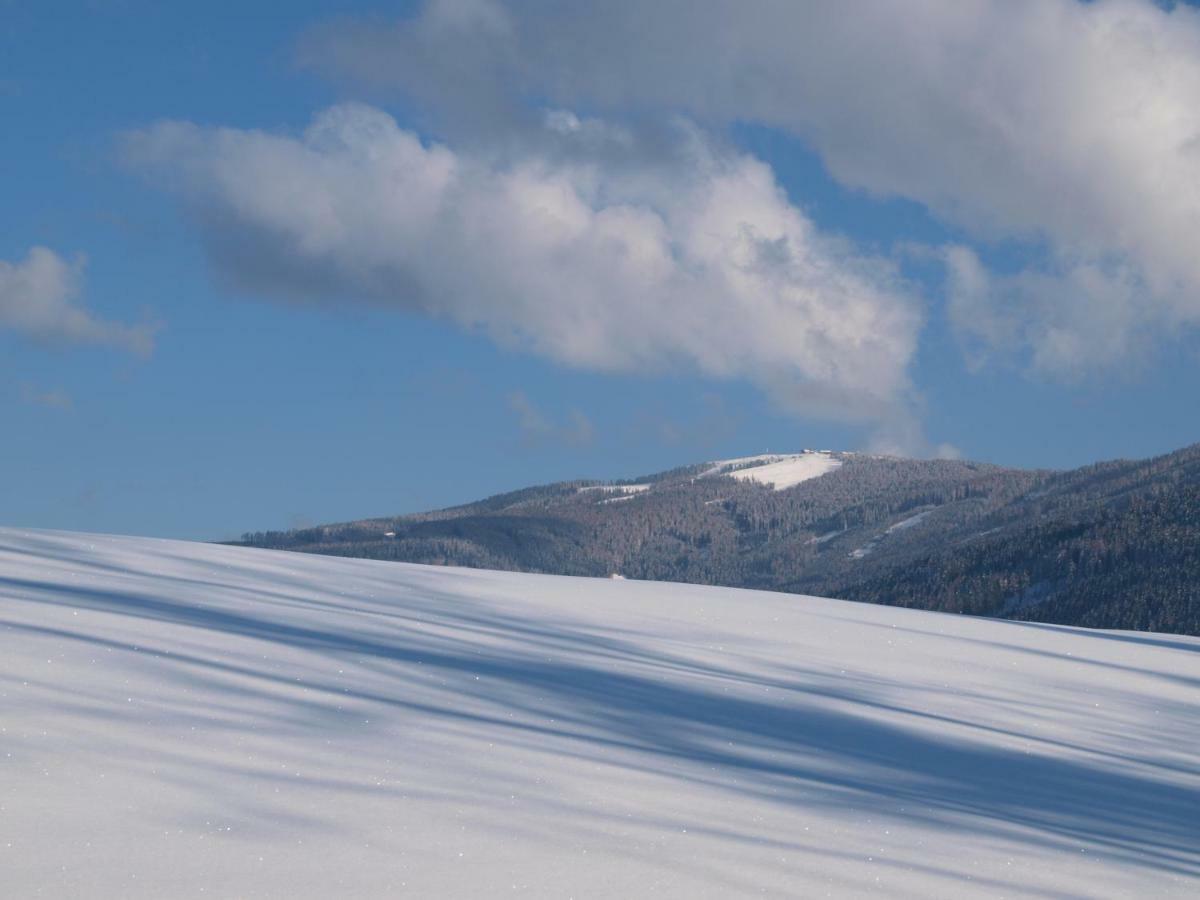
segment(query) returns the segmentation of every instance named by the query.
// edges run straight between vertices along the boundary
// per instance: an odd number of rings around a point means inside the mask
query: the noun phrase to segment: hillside
[[[896,459],[855,454],[810,452],[704,463],[621,483],[569,482],[531,488],[448,510],[290,531],[248,533],[241,542],[250,546],[389,560],[590,576],[619,572],[629,577],[787,591],[980,615],[1096,627],[1200,634],[1200,468],[1200,449],[1193,447],[1154,460],[1110,462],[1068,472],[1026,471],[961,461]]]
[[[1199,640],[1183,637],[1079,630],[731,589],[390,564],[168,541],[0,529],[0,896],[175,897],[494,896],[511,893],[535,897],[950,896],[1193,897],[1200,891]]]

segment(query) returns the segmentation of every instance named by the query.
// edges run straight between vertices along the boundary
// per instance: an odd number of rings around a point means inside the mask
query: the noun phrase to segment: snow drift
[[[890,896],[1195,896],[1200,888],[1200,639],[1009,623],[741,590],[435,568],[142,539],[0,529],[0,894],[7,896],[575,896],[885,895]]]

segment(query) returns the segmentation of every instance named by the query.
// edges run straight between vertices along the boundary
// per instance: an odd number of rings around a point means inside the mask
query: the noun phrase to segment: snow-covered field
[[[775,455],[769,454],[715,462],[711,468],[702,473],[700,477],[719,475],[727,475],[740,480],[747,480],[770,485],[776,490],[784,490],[811,479],[823,475],[840,467],[841,461],[826,451],[806,451],[798,454]]]
[[[0,897],[480,897],[981,896],[1196,897],[1200,886],[1200,639],[1015,624],[766,593],[678,585],[536,576],[325,558],[165,541],[0,529]]]

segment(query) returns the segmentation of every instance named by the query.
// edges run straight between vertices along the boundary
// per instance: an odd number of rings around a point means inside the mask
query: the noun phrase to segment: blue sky
[[[706,459],[813,446],[952,454],[1017,466],[1067,467],[1110,457],[1154,455],[1199,440],[1195,325],[1200,282],[1188,259],[1196,168],[1185,138],[1200,131],[1195,14],[1139,2],[1012,4],[997,28],[995,4],[980,1],[954,17],[918,3],[880,74],[854,58],[871,44],[834,14],[796,7],[740,18],[733,48],[726,2],[699,2],[694,16],[638,18],[637,5],[438,3],[164,4],[134,1],[0,3],[0,257],[13,277],[0,281],[0,494],[5,524],[199,538],[442,506],[529,484],[576,477],[621,478]],[[416,217],[414,195],[371,182],[412,161],[416,179],[435,179],[444,156],[457,174],[451,217]],[[563,246],[529,211],[528,196],[559,202],[580,205],[580,240]],[[51,252],[75,289],[24,280],[33,247]],[[706,227],[750,237],[735,260],[696,237]],[[494,217],[493,247],[460,233]],[[933,58],[938,66],[897,87],[896,77]],[[1160,81],[1138,87],[1148,59],[1163,66]],[[325,139],[303,135],[325,113]],[[881,7],[874,30],[897,31]],[[699,70],[689,57],[723,60]]]

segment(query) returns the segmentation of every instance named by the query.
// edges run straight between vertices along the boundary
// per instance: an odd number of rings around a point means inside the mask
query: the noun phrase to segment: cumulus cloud
[[[221,273],[246,290],[311,301],[376,303],[447,320],[572,366],[608,371],[690,371],[718,378],[750,379],[793,411],[879,425],[902,420],[912,403],[908,371],[920,324],[920,310],[887,261],[862,255],[847,243],[821,233],[786,197],[766,164],[716,143],[687,122],[657,123],[646,139],[641,132],[560,110],[542,114],[536,132],[501,150],[456,149],[423,141],[377,108],[352,103],[325,110],[300,136],[165,122],[126,136],[127,159],[181,192]]]
[[[131,326],[106,321],[95,316],[77,302],[82,280],[82,262],[69,262],[47,248],[36,247],[31,249],[24,260],[13,263],[0,260],[0,326],[45,343],[101,345],[148,356],[153,348],[154,328],[146,325]]]
[[[977,360],[1012,351],[1025,355],[1037,370],[1074,377],[1124,359],[1154,339],[1200,321],[1200,257],[1193,245],[1200,218],[1200,12],[1190,6],[1139,0],[910,0],[864,0],[854,3],[743,2],[739,0],[609,0],[600,4],[581,0],[430,0],[419,14],[390,28],[343,23],[314,33],[304,51],[312,63],[402,89],[425,106],[449,134],[501,127],[522,115],[521,97],[547,97],[564,106],[626,112],[680,111],[711,127],[749,120],[789,131],[814,146],[839,182],[874,194],[912,198],[979,241],[1021,240],[1036,245],[1041,262],[1023,272],[991,274],[954,247],[946,255],[955,312]]]
[[[1147,288],[1141,275],[1128,264],[1093,260],[1065,263],[1054,271],[1026,270],[1000,276],[988,270],[970,247],[952,246],[943,249],[947,273],[947,308],[951,323],[962,339],[969,366],[976,369],[991,362],[995,356],[1023,358],[1034,371],[1070,380],[1078,380],[1115,361],[1140,357],[1151,344],[1154,330],[1153,310],[1146,307]]]

